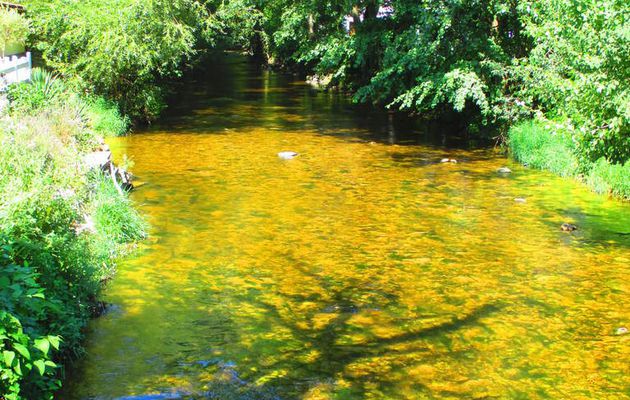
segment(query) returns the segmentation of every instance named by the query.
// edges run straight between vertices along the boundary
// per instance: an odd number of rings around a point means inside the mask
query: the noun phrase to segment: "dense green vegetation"
[[[28,33],[29,29],[28,21],[20,16],[19,13],[14,10],[0,8],[0,56],[4,57],[7,51],[7,47],[13,43],[22,43],[25,39]]]
[[[249,0],[201,1],[191,0],[138,2],[129,1],[82,2],[27,0],[36,47],[42,52],[45,62],[82,91],[98,94],[120,105],[124,113],[134,118],[153,119],[163,107],[163,80],[178,75],[201,52],[211,48],[243,48],[273,64],[320,76],[323,83],[351,92],[356,101],[372,103],[429,117],[455,113],[466,120],[471,135],[478,135],[482,127],[491,126],[504,138],[511,125],[539,114],[567,124],[582,169],[603,157],[612,164],[624,164],[630,155],[629,47],[628,8],[624,1],[556,0],[534,1],[490,0],[436,1],[380,0],[316,2],[309,0]]]
[[[511,152],[516,159],[531,167],[548,170],[565,177],[575,177],[589,185],[594,191],[604,194],[612,194],[617,197],[630,200],[630,161],[617,164],[609,162],[604,156],[594,162],[585,162],[578,157],[579,151],[575,148],[580,145],[575,142],[566,124],[556,123],[539,119],[520,123],[511,128],[509,134],[509,144]]]
[[[7,400],[52,398],[52,392],[60,386],[58,362],[81,353],[82,328],[98,307],[97,297],[102,281],[112,275],[114,258],[126,249],[127,243],[144,236],[144,225],[125,195],[118,191],[109,177],[82,162],[86,154],[101,146],[102,134],[117,134],[128,125],[111,104],[101,99],[84,99],[48,72],[34,69],[31,83],[11,86],[9,93],[10,104],[8,112],[0,117],[0,351],[0,397]]]
[[[206,9],[198,2],[193,0],[161,1],[120,1],[116,0],[98,1],[93,0],[79,2],[60,0],[51,1],[31,0],[24,2],[31,17],[35,47],[41,52],[45,62],[78,90],[98,94],[118,103],[125,114],[135,118],[152,120],[164,107],[162,89],[158,81],[180,75],[182,64],[196,52],[197,39],[204,37]]]

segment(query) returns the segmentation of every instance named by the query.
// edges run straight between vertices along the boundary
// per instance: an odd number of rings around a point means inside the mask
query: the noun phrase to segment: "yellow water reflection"
[[[151,237],[132,257],[123,261],[105,296],[117,308],[91,325],[86,358],[68,384],[64,399],[108,399],[143,394],[176,392],[196,398],[378,399],[621,399],[630,394],[630,335],[617,335],[617,328],[630,325],[630,235],[630,207],[592,194],[578,184],[514,165],[492,150],[457,150],[421,144],[389,144],[386,126],[383,141],[375,140],[375,125],[361,126],[331,99],[267,74],[264,84],[244,61],[232,61],[233,82],[213,88],[235,100],[192,104],[189,111],[148,132],[112,141],[115,154],[131,156],[135,172],[146,184],[133,195],[152,226]],[[275,153],[286,149],[301,153],[295,160],[281,161]],[[559,231],[562,222],[576,223],[580,230],[570,233]],[[506,164],[515,172],[502,177],[495,171]],[[343,121],[323,127],[323,118]],[[438,162],[445,157],[458,159],[456,164]]]

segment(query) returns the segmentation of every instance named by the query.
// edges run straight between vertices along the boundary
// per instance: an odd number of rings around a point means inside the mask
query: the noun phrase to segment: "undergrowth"
[[[37,71],[31,84],[22,84],[11,87],[9,113],[0,117],[0,396],[4,400],[52,399],[53,393],[60,385],[61,365],[64,360],[80,355],[83,330],[95,308],[102,281],[112,275],[115,259],[128,249],[130,243],[145,236],[145,225],[125,193],[120,193],[107,175],[89,168],[83,161],[85,155],[99,147],[104,134],[120,134],[129,125],[107,102],[86,100],[69,90],[63,82],[47,72]]]

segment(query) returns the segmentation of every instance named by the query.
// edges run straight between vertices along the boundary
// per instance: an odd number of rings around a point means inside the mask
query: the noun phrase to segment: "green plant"
[[[127,249],[126,242],[143,236],[144,225],[127,196],[115,190],[110,178],[99,171],[91,171],[79,161],[101,141],[85,116],[85,102],[74,94],[62,101],[53,101],[29,114],[13,113],[0,120],[0,239],[5,255],[0,261],[0,325],[0,343],[3,347],[0,351],[0,392],[8,399],[49,399],[58,385],[55,363],[81,354],[81,342],[84,327],[92,314],[102,279],[111,275],[115,257]],[[91,220],[97,220],[92,229],[81,229]],[[49,349],[58,349],[53,360]]]
[[[105,137],[116,136],[120,136],[128,132],[130,123],[129,118],[125,116],[122,116],[116,104],[101,97],[87,99],[87,109],[86,113],[88,117],[90,125],[97,135]]]
[[[630,160],[623,165],[619,164],[611,164],[604,158],[600,158],[593,166],[587,177],[587,181],[594,190],[601,193],[611,194],[630,201]]]
[[[0,56],[4,57],[8,46],[13,43],[18,43],[23,44],[26,40],[29,30],[29,24],[27,19],[14,10],[0,6]]]
[[[60,350],[60,337],[42,332],[43,322],[50,317],[50,313],[58,308],[59,304],[46,298],[45,291],[38,282],[38,276],[26,261],[21,267],[12,261],[13,249],[10,243],[5,238],[0,241],[2,243],[0,263],[0,392],[7,400],[30,399],[52,399],[51,393],[60,387],[60,381],[57,376],[57,365],[52,359],[52,350]]]
[[[31,74],[31,81],[9,86],[8,97],[10,104],[10,108],[12,112],[30,113],[51,105],[53,102],[57,101],[66,90],[65,84],[55,75],[51,72],[40,68],[33,68]]]
[[[200,2],[193,0],[179,0],[173,1],[89,0],[78,2],[69,2],[62,0],[29,0],[26,4],[31,17],[37,45],[46,63],[84,92],[105,96],[119,105],[123,113],[137,119],[154,119],[164,107],[162,90],[157,83],[161,78],[181,75],[182,66],[195,52],[198,38],[204,34],[207,11]]]
[[[570,137],[562,124],[551,121],[532,120],[520,123],[509,130],[509,146],[514,158],[534,168],[549,170],[561,176],[575,176],[578,171],[578,161],[574,153],[574,148]]]

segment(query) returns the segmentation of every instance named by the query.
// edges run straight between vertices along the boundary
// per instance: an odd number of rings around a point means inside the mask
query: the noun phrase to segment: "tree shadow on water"
[[[395,388],[384,371],[383,375],[372,372],[358,376],[351,372],[352,366],[365,360],[373,365],[385,356],[392,367],[404,368],[405,360],[394,361],[390,359],[427,351],[426,363],[434,362],[435,352],[429,352],[430,344],[444,339],[447,335],[475,324],[481,319],[500,310],[501,305],[497,303],[486,303],[458,315],[451,316],[429,325],[381,338],[369,327],[357,326],[351,320],[356,314],[379,312],[399,303],[399,296],[389,293],[378,293],[378,309],[356,300],[362,289],[358,286],[337,286],[314,274],[301,271],[325,287],[327,297],[309,294],[283,295],[282,301],[268,301],[259,296],[253,298],[244,296],[240,300],[262,311],[263,318],[271,324],[271,331],[254,338],[250,347],[255,353],[261,349],[275,348],[273,354],[265,354],[260,360],[256,373],[245,373],[235,381],[231,379],[223,380],[203,398],[224,399],[302,399],[318,386],[331,393],[343,390],[344,398],[364,398],[367,393],[377,387],[380,392],[396,395]],[[306,302],[317,304],[316,310],[298,315],[299,305]],[[276,330],[287,331],[292,339],[284,341],[277,349],[279,339],[273,337]],[[403,319],[397,325],[414,323],[419,326],[418,321]],[[344,388],[335,388],[334,383],[340,379],[344,381]],[[323,315],[326,322],[322,325],[312,322]],[[430,390],[418,383],[417,390],[426,392]],[[357,333],[361,339],[357,341],[351,340]],[[244,382],[264,382],[262,386]],[[454,356],[454,352],[447,350],[448,355]],[[253,354],[250,362],[257,362]]]

